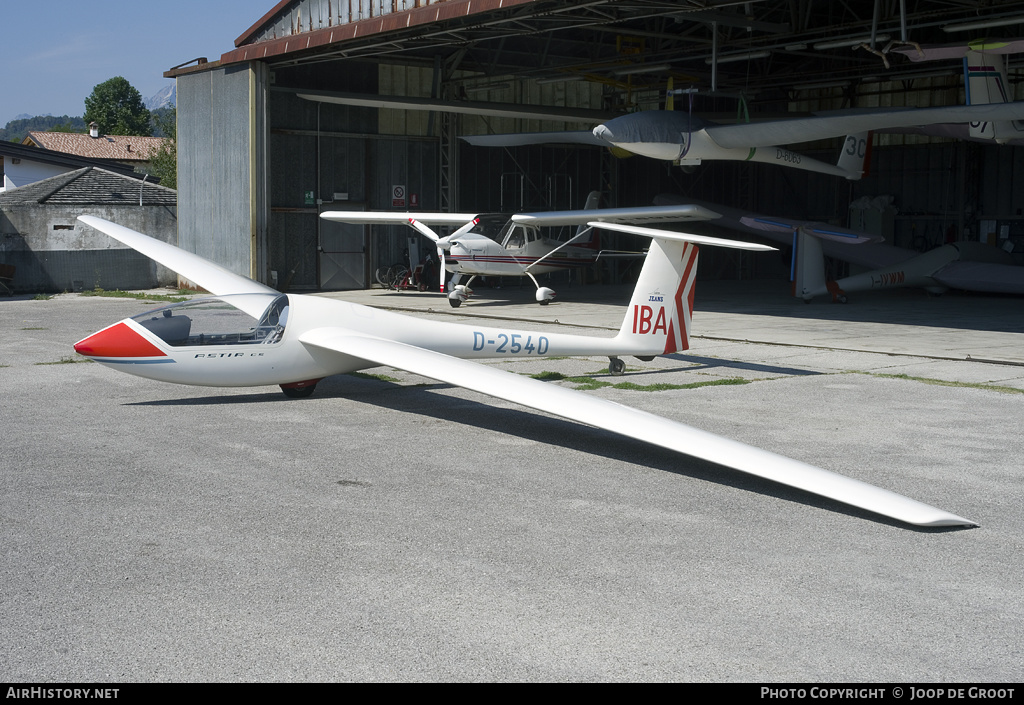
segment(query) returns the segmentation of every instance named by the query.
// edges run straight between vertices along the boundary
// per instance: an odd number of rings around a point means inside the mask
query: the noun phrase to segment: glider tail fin
[[[999,104],[1012,102],[1013,89],[1008,84],[1004,55],[969,50],[964,58],[966,101],[968,105]],[[977,139],[992,140],[999,142],[1021,137],[1024,130],[1024,121],[969,122],[969,137]]]
[[[691,325],[698,254],[698,247],[690,242],[653,238],[617,339],[633,349],[642,349],[650,354],[667,354],[688,349]]]
[[[836,166],[845,173],[847,180],[858,180],[869,172],[872,140],[871,132],[848,135],[845,140]]]
[[[819,238],[806,232],[801,228],[794,230],[793,253],[791,268],[792,295],[808,303],[813,297],[826,293],[830,293],[835,301],[844,294],[834,283],[827,280],[822,245]]]

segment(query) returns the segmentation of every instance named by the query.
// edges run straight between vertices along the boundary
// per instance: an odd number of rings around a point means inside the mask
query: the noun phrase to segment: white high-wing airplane
[[[598,209],[600,193],[590,192],[584,210],[523,213],[500,217],[501,229],[488,235],[486,227],[494,221],[480,214],[462,213],[435,213],[332,211],[321,213],[322,218],[339,222],[377,224],[407,224],[436,244],[442,270],[453,273],[448,298],[451,307],[459,307],[473,293],[469,286],[477,276],[498,276],[529,277],[536,288],[536,301],[545,306],[556,296],[552,288],[540,286],[535,275],[592,265],[599,257],[621,256],[601,250],[594,227],[605,227],[605,223],[629,222],[634,223],[673,222],[714,219],[719,215],[703,207],[688,204],[612,209]],[[544,237],[541,227],[579,226],[574,236],[564,241]],[[461,226],[446,238],[438,235],[429,225]],[[462,285],[461,278],[468,275],[469,279]],[[642,256],[641,252],[629,256]]]
[[[461,137],[464,141],[477,146],[510,146],[545,143],[578,143],[603,145],[656,159],[676,162],[685,167],[699,165],[702,161],[721,160],[747,161],[774,164],[857,180],[862,177],[870,145],[870,131],[952,123],[977,123],[998,124],[1024,119],[1024,100],[1012,103],[924,108],[900,108],[871,111],[846,111],[823,115],[728,125],[716,124],[685,111],[661,110],[644,111],[617,117],[594,128],[593,133],[556,132]],[[839,137],[846,135],[838,162],[832,165],[786,149],[782,145]]]
[[[759,476],[917,526],[974,526],[974,522],[881,488],[578,391],[477,364],[469,359],[575,355],[648,357],[688,349],[698,243],[762,249],[767,247],[630,226],[612,226],[654,238],[620,331],[613,339],[428,321],[321,297],[285,294],[228,271],[196,255],[97,217],[79,216],[79,220],[129,246],[213,293],[213,297],[176,304],[120,321],[74,344],[77,352],[111,368],[152,379],[192,385],[223,386],[280,385],[289,396],[307,396],[321,377],[386,365],[546,412]]]

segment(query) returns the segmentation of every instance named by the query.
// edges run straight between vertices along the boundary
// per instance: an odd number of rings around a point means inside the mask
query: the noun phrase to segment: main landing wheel
[[[614,376],[620,376],[624,374],[625,368],[625,363],[621,359],[612,357],[614,358],[610,358],[609,369],[610,374]]]
[[[317,386],[314,384],[312,385],[297,387],[288,387],[282,386],[281,388],[283,393],[290,398],[307,398],[311,396]]]
[[[462,303],[461,299],[457,298],[449,298],[448,300],[451,307],[454,308],[458,308],[461,304]]]

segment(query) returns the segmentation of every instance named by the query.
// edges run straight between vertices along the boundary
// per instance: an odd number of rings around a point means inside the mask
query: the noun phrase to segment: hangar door
[[[318,252],[319,268],[319,287],[324,290],[367,289],[366,272],[366,239],[365,226],[360,224],[350,224],[324,220],[320,217],[319,222],[320,231]],[[333,203],[321,205],[320,212],[327,210],[363,210],[343,207]]]

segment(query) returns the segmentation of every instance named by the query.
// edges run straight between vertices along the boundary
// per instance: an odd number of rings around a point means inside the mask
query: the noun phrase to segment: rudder
[[[691,243],[654,238],[652,242],[617,339],[637,354],[662,355],[689,349],[689,345],[699,247]]]

